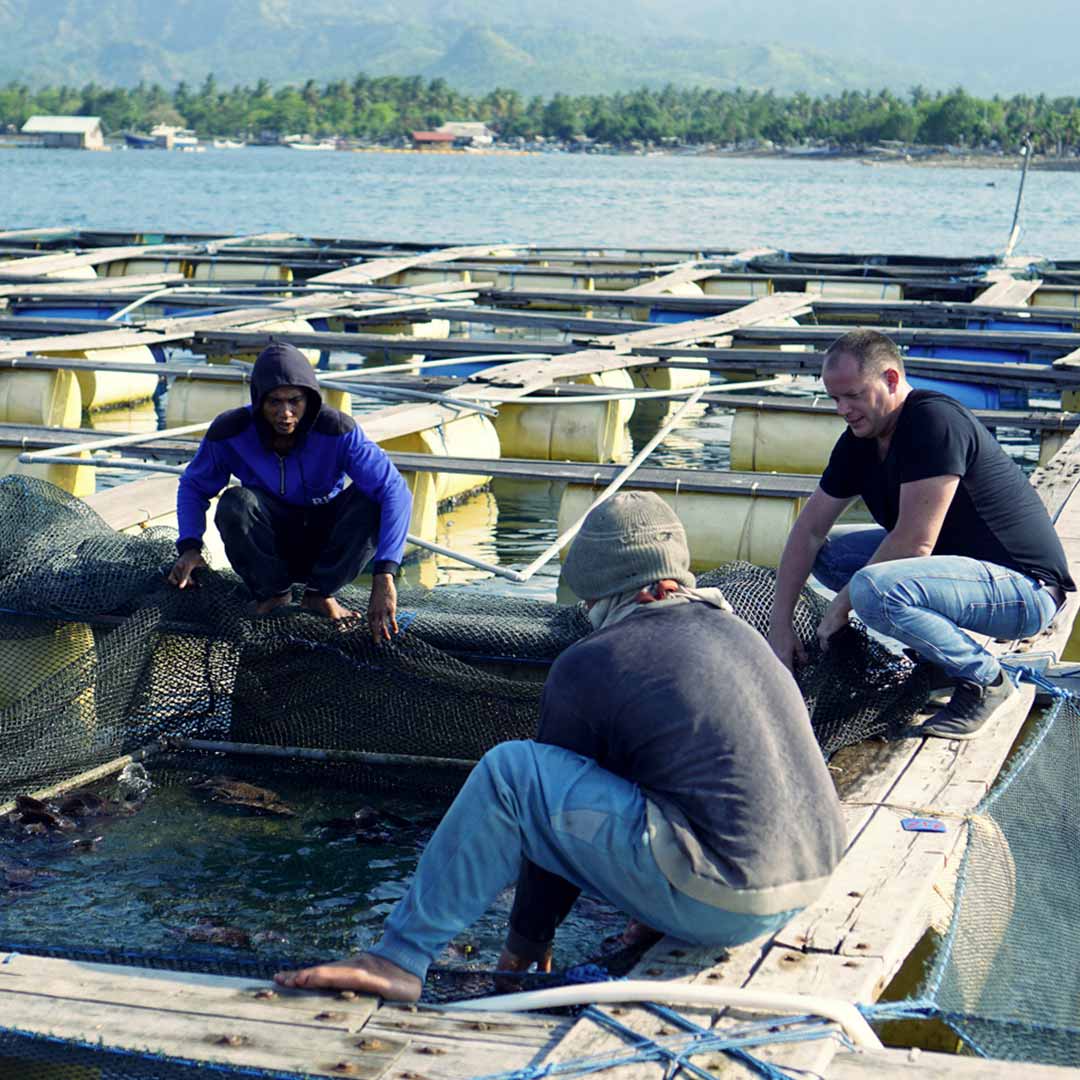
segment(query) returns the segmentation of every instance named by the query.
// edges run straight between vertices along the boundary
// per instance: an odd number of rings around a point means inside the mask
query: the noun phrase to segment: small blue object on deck
[[[901,820],[901,826],[905,831],[922,832],[942,833],[946,832],[946,827],[944,823],[937,819],[918,817],[909,817]]]

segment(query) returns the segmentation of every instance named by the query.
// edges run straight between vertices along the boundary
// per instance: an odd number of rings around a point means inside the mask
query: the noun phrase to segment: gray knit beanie
[[[659,495],[646,491],[619,492],[591,511],[571,544],[563,566],[563,579],[579,598],[593,600],[642,587],[663,579],[671,579],[691,589],[697,583],[690,569],[690,556],[684,527],[673,511]]]

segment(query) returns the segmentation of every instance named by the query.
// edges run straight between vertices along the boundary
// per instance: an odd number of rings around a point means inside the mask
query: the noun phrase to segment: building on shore
[[[436,130],[437,132],[451,135],[457,144],[479,147],[492,145],[496,134],[482,122],[448,122],[439,126]]]
[[[64,116],[31,116],[21,128],[21,134],[40,138],[42,146],[49,148],[64,148],[100,150],[105,148],[104,138],[99,117]]]
[[[457,137],[451,133],[440,131],[413,131],[411,136],[414,149],[430,151],[448,150],[453,148]]]

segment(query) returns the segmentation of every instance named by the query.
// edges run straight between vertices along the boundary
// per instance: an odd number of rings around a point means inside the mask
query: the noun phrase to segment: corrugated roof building
[[[454,134],[438,131],[413,131],[411,135],[414,149],[443,150],[451,149],[455,141]]]
[[[99,117],[63,116],[32,116],[26,121],[21,130],[24,135],[40,136],[43,146],[51,148],[104,149],[104,138]]]

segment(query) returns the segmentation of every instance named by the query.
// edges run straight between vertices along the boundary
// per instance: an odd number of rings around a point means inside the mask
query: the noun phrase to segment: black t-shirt
[[[862,497],[876,523],[891,531],[898,522],[901,484],[944,475],[956,475],[961,479],[932,554],[966,556],[1019,571],[1043,583],[1074,591],[1065,553],[1043,505],[1031,484],[977,418],[958,401],[934,391],[914,390],[905,401],[885,460],[879,462],[875,438],[856,438],[849,429],[836,442],[820,485],[833,498]]]

